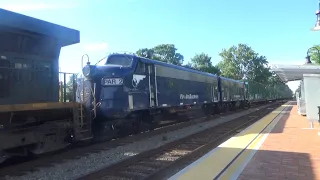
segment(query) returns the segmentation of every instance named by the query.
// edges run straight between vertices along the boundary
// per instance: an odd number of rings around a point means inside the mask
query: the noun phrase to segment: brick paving
[[[305,117],[297,114],[297,105],[294,105],[291,111],[284,115],[280,120],[251,160],[244,169],[238,178],[238,180],[309,180],[320,180],[320,137],[317,133],[320,132],[319,124],[315,122],[315,129],[302,129],[311,127]]]

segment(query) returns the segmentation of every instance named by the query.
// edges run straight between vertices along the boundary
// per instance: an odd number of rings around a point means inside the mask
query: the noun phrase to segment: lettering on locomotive
[[[180,99],[199,99],[199,96],[197,95],[187,94],[183,95],[185,94],[180,94]]]
[[[107,78],[103,80],[103,85],[122,85],[123,83],[123,79],[121,78]]]

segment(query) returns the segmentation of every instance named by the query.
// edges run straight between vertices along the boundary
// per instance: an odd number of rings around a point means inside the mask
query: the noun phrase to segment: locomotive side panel
[[[0,104],[19,104],[26,103],[49,102],[58,102],[58,59],[60,48],[55,40],[47,37],[42,37],[37,35],[18,32],[8,32],[8,30],[2,30],[0,33],[0,53],[1,57],[0,62],[0,89],[5,89],[5,91],[0,91]],[[28,93],[28,97],[24,95]]]
[[[150,100],[149,95],[150,97],[149,84],[149,79],[151,84],[152,72],[151,66],[149,69],[149,64],[146,63],[139,60],[137,60],[137,64],[135,69],[132,75],[129,75],[126,80],[125,85],[128,90],[127,100],[128,104],[129,110],[135,110],[148,109],[150,106]]]
[[[207,76],[203,74],[196,73],[185,70],[178,69],[159,65],[156,65],[157,73],[157,82],[158,92],[159,106],[177,106],[185,104],[201,104],[207,102],[218,101],[217,82],[217,76]]]

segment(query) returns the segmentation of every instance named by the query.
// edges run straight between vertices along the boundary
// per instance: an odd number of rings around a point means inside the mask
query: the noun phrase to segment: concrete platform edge
[[[279,113],[279,115],[274,119],[272,121],[263,131],[259,133],[259,134],[254,140],[238,157],[225,171],[218,179],[225,180],[223,179],[233,180],[237,179],[242,172],[246,166],[251,160],[256,153],[260,148],[267,138],[270,133],[278,123],[281,118],[283,117],[283,113]],[[287,110],[290,106],[291,105],[286,105],[286,106],[282,111],[282,112]]]

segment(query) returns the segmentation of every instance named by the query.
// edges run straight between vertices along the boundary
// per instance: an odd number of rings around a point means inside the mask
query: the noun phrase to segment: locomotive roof
[[[224,77],[220,76],[221,79],[233,81],[234,82],[243,84],[245,82],[239,81],[241,80],[236,80]]]
[[[196,70],[181,66],[171,64],[159,61],[146,58],[131,54],[127,54],[115,53],[110,55],[126,55],[134,57],[139,57],[142,61],[146,62],[150,62],[154,64],[160,65],[173,68],[190,72],[201,74],[213,77],[218,77],[217,75],[209,73]],[[231,79],[220,76],[221,79],[228,80],[238,83],[243,83],[243,82],[236,80]]]
[[[61,45],[62,46],[66,46],[78,43],[80,42],[80,32],[77,30],[72,29],[55,24],[45,21],[27,16],[9,11],[0,8],[0,17],[2,17],[0,22],[0,26],[2,26],[17,29],[24,31],[27,31],[44,35],[52,37],[58,39],[58,40]]]
[[[144,61],[147,62],[152,62],[154,64],[160,65],[173,68],[186,71],[196,73],[205,75],[215,77],[217,77],[217,75],[209,73],[196,70],[181,66],[171,64],[159,61],[146,58],[142,57],[138,57]],[[135,56],[137,57],[139,56]]]

